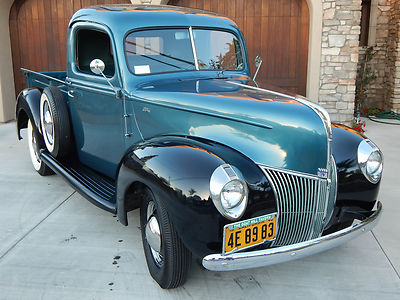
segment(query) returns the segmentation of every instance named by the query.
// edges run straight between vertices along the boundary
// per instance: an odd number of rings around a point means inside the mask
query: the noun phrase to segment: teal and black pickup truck
[[[150,273],[162,288],[174,288],[185,282],[193,255],[208,270],[221,271],[260,267],[304,257],[337,246],[376,225],[382,207],[377,198],[383,166],[383,154],[372,141],[345,126],[331,123],[329,116],[323,108],[302,97],[259,87],[251,76],[244,38],[234,22],[226,17],[207,12],[170,6],[153,6],[111,5],[91,7],[77,11],[69,22],[68,31],[66,71],[41,73],[23,69],[29,86],[18,95],[16,111],[18,138],[22,128],[27,128],[27,137],[33,168],[41,175],[59,174],[82,195],[97,206],[117,215],[121,224],[128,225],[127,212],[139,207],[143,247]]]

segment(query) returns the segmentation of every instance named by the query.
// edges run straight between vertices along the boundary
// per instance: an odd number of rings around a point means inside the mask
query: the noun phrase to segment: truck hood
[[[145,140],[158,135],[172,134],[189,135],[203,138],[221,143],[239,151],[251,159],[256,163],[311,174],[318,174],[318,168],[326,168],[329,147],[328,142],[327,131],[323,121],[313,108],[305,104],[301,98],[245,85],[238,81],[226,79],[185,79],[146,83],[132,93],[133,103],[141,132]]]

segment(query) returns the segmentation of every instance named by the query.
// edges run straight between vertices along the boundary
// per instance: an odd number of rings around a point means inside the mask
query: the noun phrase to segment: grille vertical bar
[[[282,246],[302,242],[311,239],[319,237],[323,230],[326,211],[328,192],[328,180],[319,178],[315,176],[302,174],[268,167],[262,166],[264,172],[271,183],[274,190],[278,208],[278,229],[276,238],[273,244],[275,246]]]

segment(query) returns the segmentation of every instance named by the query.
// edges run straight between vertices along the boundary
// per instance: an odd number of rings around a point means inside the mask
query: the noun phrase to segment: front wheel
[[[160,201],[157,201],[150,190],[146,190],[141,205],[140,212],[141,230],[143,246],[146,259],[149,271],[154,280],[164,289],[176,288],[184,283],[186,279],[191,261],[191,253],[184,245],[178,236],[170,220],[167,212]]]

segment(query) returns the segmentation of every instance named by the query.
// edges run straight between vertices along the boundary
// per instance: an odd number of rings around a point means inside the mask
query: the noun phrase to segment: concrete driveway
[[[26,140],[17,141],[14,123],[0,125],[0,299],[175,299],[377,299],[400,299],[400,227],[398,221],[400,217],[400,127],[380,124],[367,121],[367,135],[380,146],[385,156],[385,169],[379,198],[384,203],[384,213],[379,224],[374,230],[338,248],[305,259],[259,269],[220,273],[207,271],[193,263],[187,283],[183,287],[173,290],[163,290],[153,281],[148,272],[141,244],[138,216],[138,210],[129,214],[130,226],[126,227],[119,224],[116,217],[92,205],[71,188],[58,176],[41,177],[33,169],[29,158]]]

